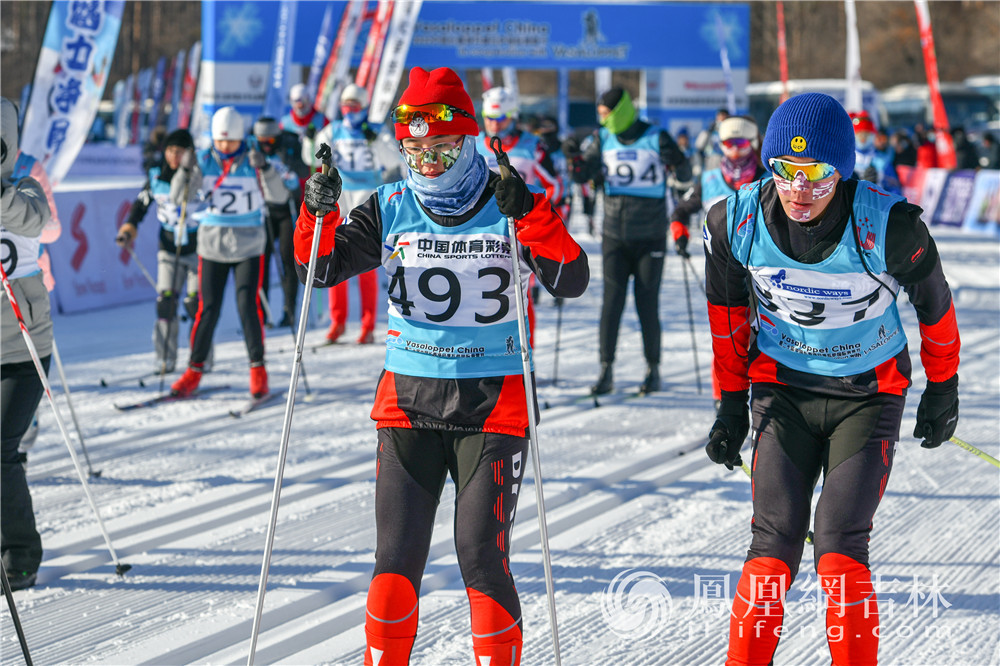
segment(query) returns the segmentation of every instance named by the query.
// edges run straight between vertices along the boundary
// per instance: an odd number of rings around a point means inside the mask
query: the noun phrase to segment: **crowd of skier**
[[[834,665],[877,663],[878,616],[868,554],[872,520],[886,486],[900,432],[912,364],[896,301],[902,288],[916,310],[927,387],[920,397],[913,437],[936,448],[954,434],[958,417],[959,336],[954,307],[936,247],[918,208],[892,192],[868,151],[869,120],[822,94],[799,94],[778,106],[764,133],[750,117],[721,115],[697,142],[697,160],[664,128],[641,119],[627,89],[604,90],[596,107],[601,126],[594,134],[559,141],[560,129],[551,118],[520,119],[517,92],[500,86],[483,93],[480,116],[460,77],[453,70],[416,68],[385,125],[368,120],[368,91],[349,84],[340,95],[340,119],[328,120],[315,110],[304,86],[293,86],[284,118],[260,117],[251,125],[231,106],[214,112],[209,147],[198,150],[186,129],[169,132],[115,241],[130,248],[150,206],[160,227],[153,343],[156,373],[171,374],[178,365],[179,306],[191,322],[188,358],[169,394],[178,399],[194,396],[211,365],[213,336],[231,272],[247,351],[250,395],[261,401],[270,395],[265,349],[266,325],[301,327],[296,307],[300,281],[329,291],[329,344],[341,342],[348,324],[348,281],[357,277],[361,301],[358,345],[384,340],[387,354],[374,398],[377,544],[365,622],[365,664],[406,665],[417,631],[420,586],[439,497],[449,474],[456,485],[455,546],[469,601],[475,663],[520,664],[523,620],[509,564],[509,539],[538,407],[531,382],[523,381],[522,353],[531,347],[533,304],[543,289],[559,303],[587,290],[592,262],[568,228],[572,196],[584,197],[583,209],[592,219],[594,191],[604,198],[600,232],[603,287],[594,396],[612,392],[619,329],[631,280],[646,367],[639,394],[661,391],[661,277],[671,242],[679,261],[691,262],[691,232],[704,238],[706,295],[713,350],[712,376],[717,419],[706,431],[707,457],[732,469],[747,460],[754,484],[751,542],[733,603],[727,664],[769,664],[781,634],[783,598],[799,570],[808,525],[814,520],[814,563],[829,604],[826,622],[841,630],[829,644]],[[2,361],[3,565],[15,590],[33,586],[42,555],[19,447],[43,393],[41,378],[52,354],[51,325],[39,257],[40,236],[52,212],[39,182],[14,170],[17,141],[16,110],[3,99],[3,239],[14,249],[4,260]],[[268,303],[271,253],[281,277],[281,313]],[[823,489],[813,516],[810,498],[822,472]],[[323,144],[332,148],[329,168],[316,155]]]

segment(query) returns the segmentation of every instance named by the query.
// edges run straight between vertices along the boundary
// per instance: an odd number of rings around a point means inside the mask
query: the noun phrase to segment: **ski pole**
[[[110,554],[116,566],[116,574],[121,578],[132,566],[120,562],[114,549],[95,502],[73,446],[65,424],[55,402],[47,376],[24,320],[12,288],[9,282],[5,269],[0,264],[0,277],[21,330],[22,335],[43,386],[46,395],[53,410],[56,422],[69,451],[72,461],[80,479],[87,499],[94,512]]]
[[[143,274],[154,290],[155,292],[157,288],[156,283],[149,272],[141,262],[129,244],[125,244],[125,248],[133,260],[140,269]]]
[[[85,444],[84,439],[71,399],[70,391],[56,343],[55,337],[53,335],[52,346],[52,355],[56,363],[58,373],[63,386],[66,399],[69,409],[85,459],[90,477],[100,477],[101,472],[93,469]]]
[[[952,436],[949,441],[977,456],[997,467],[1000,468],[1000,461],[972,445],[954,436]]]
[[[10,586],[5,567],[0,560],[0,575],[2,575],[2,585],[3,589],[15,628],[25,662],[29,666],[33,665],[26,640],[13,598],[12,589]]]
[[[703,295],[703,297],[708,298],[704,287],[695,270],[691,261],[690,254],[683,257],[685,262],[690,266],[695,283]]]
[[[700,376],[700,370],[698,361],[696,337],[692,304],[690,294],[687,268],[687,264],[682,262],[686,297],[692,343],[692,348],[696,377],[696,381],[698,393],[702,393],[702,388]]]
[[[553,374],[552,385],[556,387],[558,379],[558,364],[560,348],[560,343],[562,319],[564,300],[560,297],[557,301],[557,321],[555,347],[554,353]]]
[[[319,215],[316,219],[307,273],[298,329],[296,335],[296,347],[289,388],[287,395],[278,460],[273,490],[269,522],[260,577],[247,664],[252,666],[259,632],[277,518],[284,467],[286,459],[297,384],[302,358],[306,328],[303,324],[308,314],[324,215]],[[323,162],[321,169],[324,174],[328,172],[332,150],[324,142],[315,156]]]
[[[507,216],[513,270],[518,321],[519,342],[521,348],[522,370],[529,426],[529,447],[531,451],[536,482],[535,486],[538,520],[540,533],[550,621],[552,632],[555,661],[556,666],[561,666],[561,661],[558,636],[553,580],[542,484],[541,466],[539,457],[535,410],[536,398],[531,373],[531,361],[526,324],[526,304],[521,282],[520,261],[518,254],[515,222],[513,217]],[[499,137],[490,137],[490,147],[496,156],[502,180],[512,177],[509,159],[504,151]]]

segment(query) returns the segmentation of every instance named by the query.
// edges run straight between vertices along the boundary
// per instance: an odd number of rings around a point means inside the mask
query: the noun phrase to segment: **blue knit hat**
[[[779,106],[770,118],[764,138],[761,153],[762,164],[771,172],[768,162],[772,157],[789,156],[799,156],[830,164],[836,168],[842,178],[848,178],[853,174],[855,162],[855,141],[852,121],[843,106],[834,98],[822,93],[805,93],[791,97]]]

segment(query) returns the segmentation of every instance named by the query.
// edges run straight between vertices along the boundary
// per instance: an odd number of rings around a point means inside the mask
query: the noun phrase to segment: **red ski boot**
[[[250,370],[250,377],[249,382],[250,392],[253,398],[257,399],[265,396],[269,393],[268,384],[268,378],[266,369],[262,363],[251,365]]]
[[[184,373],[171,387],[171,395],[182,397],[187,397],[193,394],[197,389],[201,380],[203,370],[201,365],[195,364],[191,364]]]
[[[338,324],[334,322],[331,327],[326,336],[326,341],[331,344],[335,343],[344,332],[346,327],[343,323]]]
[[[369,344],[373,344],[374,340],[374,331],[371,329],[363,329],[357,341],[357,344],[364,345]]]

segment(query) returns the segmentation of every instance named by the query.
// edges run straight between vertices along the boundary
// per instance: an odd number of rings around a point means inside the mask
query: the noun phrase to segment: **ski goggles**
[[[728,139],[721,142],[722,146],[727,149],[742,149],[750,146],[751,142],[750,139],[737,137]]]
[[[408,166],[414,170],[419,169],[421,164],[433,164],[440,161],[446,170],[451,168],[457,160],[462,148],[462,140],[454,143],[444,142],[429,146],[409,146],[400,145],[401,151]]]
[[[837,170],[833,165],[821,162],[799,163],[783,160],[779,158],[772,158],[767,161],[774,175],[788,181],[794,181],[800,172],[808,182],[813,183],[832,177]]]
[[[463,110],[443,103],[434,103],[421,105],[400,105],[393,110],[392,115],[394,123],[408,125],[415,116],[421,116],[426,123],[437,122],[450,122],[458,115],[474,119],[474,116]]]

